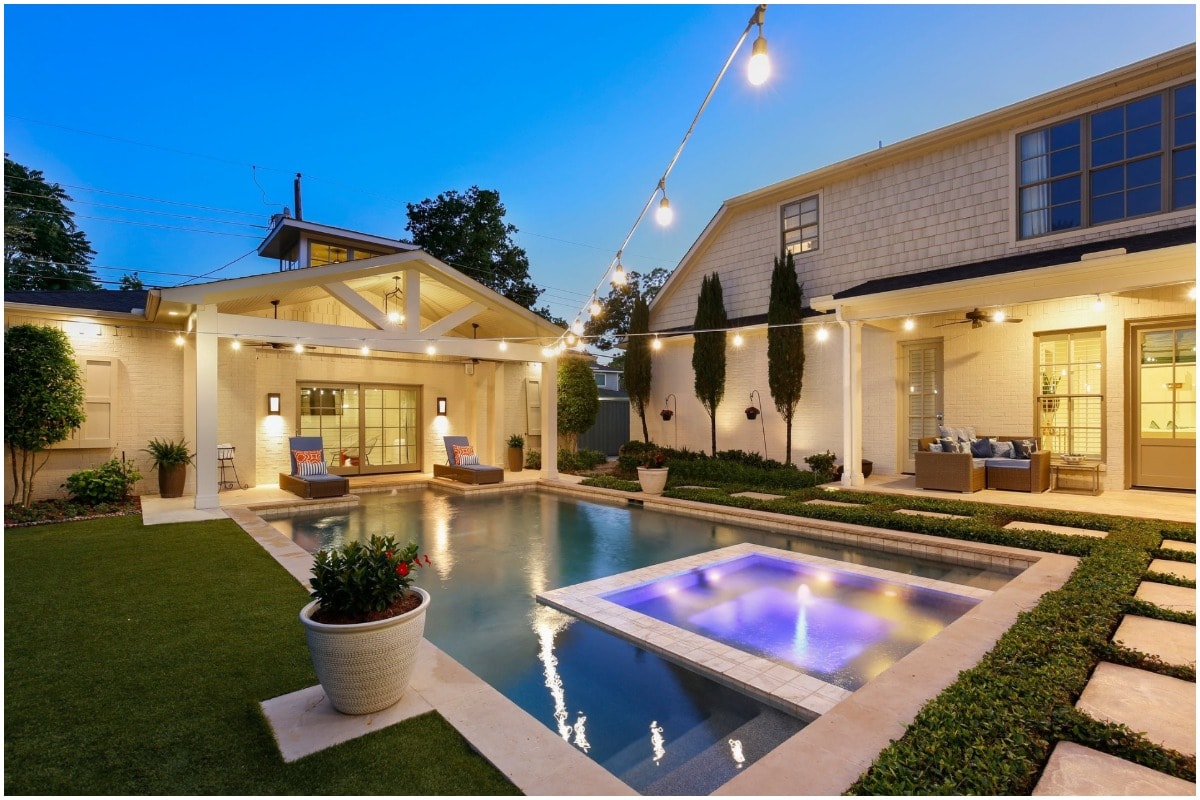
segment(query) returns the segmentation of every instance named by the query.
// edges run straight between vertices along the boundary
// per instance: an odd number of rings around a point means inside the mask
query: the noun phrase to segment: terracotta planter
[[[665,487],[668,476],[668,468],[651,468],[637,467],[639,482],[641,485],[643,494],[652,495],[657,495],[661,494]]]
[[[509,447],[507,456],[508,462],[508,470],[512,472],[519,472],[523,470],[524,459],[523,448],[515,447]]]
[[[186,480],[187,463],[167,466],[160,466],[158,470],[159,493],[162,498],[177,498],[182,496]]]
[[[431,601],[428,593],[418,587],[411,587],[422,596],[422,604],[412,611],[385,620],[349,625],[332,625],[315,622],[310,618],[319,605],[317,601],[310,602],[300,613],[315,671],[321,685],[334,708],[345,714],[362,715],[380,711],[398,702],[408,687],[425,624],[425,613]]]

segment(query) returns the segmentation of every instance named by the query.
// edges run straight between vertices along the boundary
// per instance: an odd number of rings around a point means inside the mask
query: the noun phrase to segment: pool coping
[[[1073,557],[937,537],[730,507],[719,507],[673,498],[654,498],[595,487],[582,488],[572,483],[542,479],[508,489],[514,491],[541,490],[601,503],[635,505],[892,552],[904,552],[966,564],[1023,569],[1010,583],[993,593],[986,610],[977,606],[942,632],[723,785],[712,795],[839,795],[849,788],[891,741],[900,738],[921,707],[954,682],[960,671],[976,664],[1015,621],[1018,613],[1032,609],[1045,593],[1062,587],[1079,560]],[[447,716],[436,702],[434,706],[480,753],[527,795],[637,795],[635,791],[433,645],[438,658],[452,663],[483,696],[491,689],[503,714]],[[227,508],[225,512],[305,586],[313,557],[257,515],[256,511],[292,506],[310,508],[317,503],[268,502]],[[538,758],[530,759],[526,747],[514,746],[506,728],[517,723],[525,730],[540,729]],[[406,484],[357,491],[363,493],[409,489]],[[413,489],[446,488],[430,481],[410,484]]]
[[[986,590],[822,557],[749,543],[742,543],[536,594],[538,602],[575,616],[712,680],[807,721],[814,720],[851,696],[854,692],[814,677],[796,666],[757,655],[622,606],[604,597],[608,594],[653,580],[685,574],[693,570],[747,555],[756,554],[907,585],[984,601],[994,593]]]

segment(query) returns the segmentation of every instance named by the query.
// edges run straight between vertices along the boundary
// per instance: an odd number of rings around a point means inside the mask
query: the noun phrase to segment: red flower
[[[399,577],[404,578],[409,574],[409,567],[407,562],[401,562],[397,564],[396,571]]]
[[[431,562],[429,556],[426,554],[424,557],[424,562],[426,566],[430,566]]]

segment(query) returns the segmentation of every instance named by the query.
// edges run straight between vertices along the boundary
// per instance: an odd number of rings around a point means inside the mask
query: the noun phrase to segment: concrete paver
[[[1162,549],[1169,550],[1174,550],[1182,552],[1187,552],[1196,553],[1196,543],[1180,541],[1176,540],[1164,539],[1161,545]]]
[[[1094,538],[1105,538],[1108,534],[1104,531],[1041,523],[1034,523],[1022,521],[1013,521],[1006,524],[1003,528],[1011,530],[1036,530],[1071,535],[1087,536]]]
[[[1071,742],[1059,742],[1055,747],[1041,778],[1031,795],[1038,796],[1195,796],[1197,788],[1195,784]]]
[[[1196,580],[1196,565],[1192,563],[1173,561],[1162,559],[1153,559],[1148,567],[1148,571],[1164,574],[1173,574],[1180,577],[1192,580]]]
[[[1100,662],[1075,707],[1099,720],[1125,725],[1135,731],[1143,733],[1149,741],[1191,756],[1196,753],[1196,685],[1191,682],[1130,667]]]
[[[897,509],[894,513],[913,516],[922,516],[943,519],[969,519],[970,517],[963,515],[913,509]]]
[[[766,493],[751,491],[742,492],[733,494],[730,497],[741,497],[754,499],[767,500],[783,499],[785,495]]]
[[[1196,660],[1196,626],[1132,615],[1126,615],[1113,637],[1113,641],[1144,653],[1157,656],[1166,663],[1177,665],[1194,665]]]
[[[1134,596],[1165,609],[1195,613],[1196,609],[1196,589],[1147,581],[1143,581],[1139,586]]]

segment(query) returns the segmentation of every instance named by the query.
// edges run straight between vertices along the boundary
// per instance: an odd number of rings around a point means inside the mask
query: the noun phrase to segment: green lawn
[[[454,795],[520,794],[510,782],[475,753],[438,714],[427,714],[287,765],[283,764],[258,702],[316,684],[297,613],[306,601],[305,591],[235,524],[227,521],[144,527],[136,516],[10,530],[5,533],[5,794],[333,794]]]

